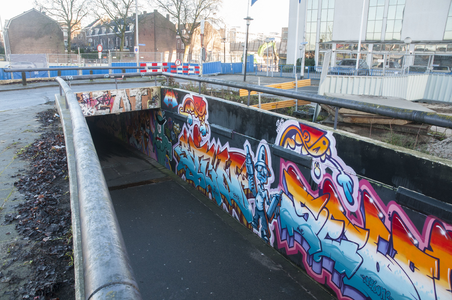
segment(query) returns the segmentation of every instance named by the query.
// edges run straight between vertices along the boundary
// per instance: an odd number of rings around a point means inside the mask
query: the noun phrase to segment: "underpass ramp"
[[[91,129],[99,158],[110,190],[111,196],[130,259],[143,299],[307,299],[336,299],[331,294],[274,250],[266,245],[263,241],[201,194],[155,161],[103,134]]]

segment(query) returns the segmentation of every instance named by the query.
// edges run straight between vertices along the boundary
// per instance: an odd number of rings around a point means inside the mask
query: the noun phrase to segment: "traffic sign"
[[[138,53],[139,49],[139,47],[137,46],[134,47],[134,52],[137,53]]]
[[[103,46],[100,44],[98,44],[97,49],[98,52],[102,52],[103,50]]]
[[[181,64],[181,60],[180,59],[176,59],[175,64],[176,66],[180,66]]]

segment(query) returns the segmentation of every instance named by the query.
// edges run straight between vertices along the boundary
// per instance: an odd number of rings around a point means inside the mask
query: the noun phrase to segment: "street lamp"
[[[136,60],[137,68],[139,65],[139,41],[138,24],[138,0],[135,0],[135,7],[136,23],[135,27],[136,35],[136,42],[135,49],[134,49],[136,53]]]
[[[244,72],[244,81],[246,81],[247,63],[247,53],[248,41],[249,29],[250,21],[254,20],[251,17],[247,16],[247,17],[243,19],[246,20],[247,29],[246,33],[245,50],[245,56],[244,63],[245,61]]]

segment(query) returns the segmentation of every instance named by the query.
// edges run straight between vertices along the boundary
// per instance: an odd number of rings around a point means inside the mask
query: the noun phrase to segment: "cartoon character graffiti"
[[[202,97],[196,95],[188,94],[184,97],[181,106],[180,104],[178,109],[180,114],[188,116],[188,123],[190,127],[192,127],[195,145],[199,147],[200,145],[208,139],[209,130],[208,119],[208,112],[207,101]]]
[[[261,143],[258,148],[258,152],[256,161],[254,164],[251,156],[249,143],[246,141],[246,169],[249,186],[249,188],[255,199],[255,204],[252,225],[255,230],[259,232],[259,227],[260,229],[261,238],[268,242],[270,234],[269,235],[268,224],[274,217],[280,201],[281,201],[281,194],[273,194],[270,199],[268,188],[275,178],[270,168],[271,164],[271,157],[268,149],[268,145]],[[268,209],[264,206],[267,205]]]
[[[173,90],[166,90],[165,96],[163,101],[166,106],[170,108],[177,107],[178,103],[177,101],[178,95],[178,93]]]
[[[319,185],[327,168],[331,169],[337,184],[343,188],[338,191],[344,204],[350,211],[354,212],[358,209],[359,204],[356,200],[358,197],[358,180],[353,169],[346,165],[337,154],[335,144],[335,140],[331,133],[305,124],[299,123],[293,120],[280,123],[278,127],[278,135],[275,143],[278,145],[296,152],[302,155],[313,157],[313,164],[311,171],[313,180]]]
[[[170,160],[172,162],[172,143],[165,134],[165,125],[168,121],[162,111],[158,111],[156,118],[157,123],[156,128],[155,136],[158,162],[163,165],[167,168],[171,170]]]

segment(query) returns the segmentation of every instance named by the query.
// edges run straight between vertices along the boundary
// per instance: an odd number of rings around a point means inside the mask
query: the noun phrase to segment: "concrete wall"
[[[314,279],[332,289],[339,299],[451,299],[452,240],[450,182],[452,182],[452,163],[415,152],[411,152],[347,133],[320,126],[218,99],[206,97],[180,90],[162,89],[162,110],[143,111],[107,116],[93,120],[101,127],[157,160],[199,190],[270,245],[304,269]]]

